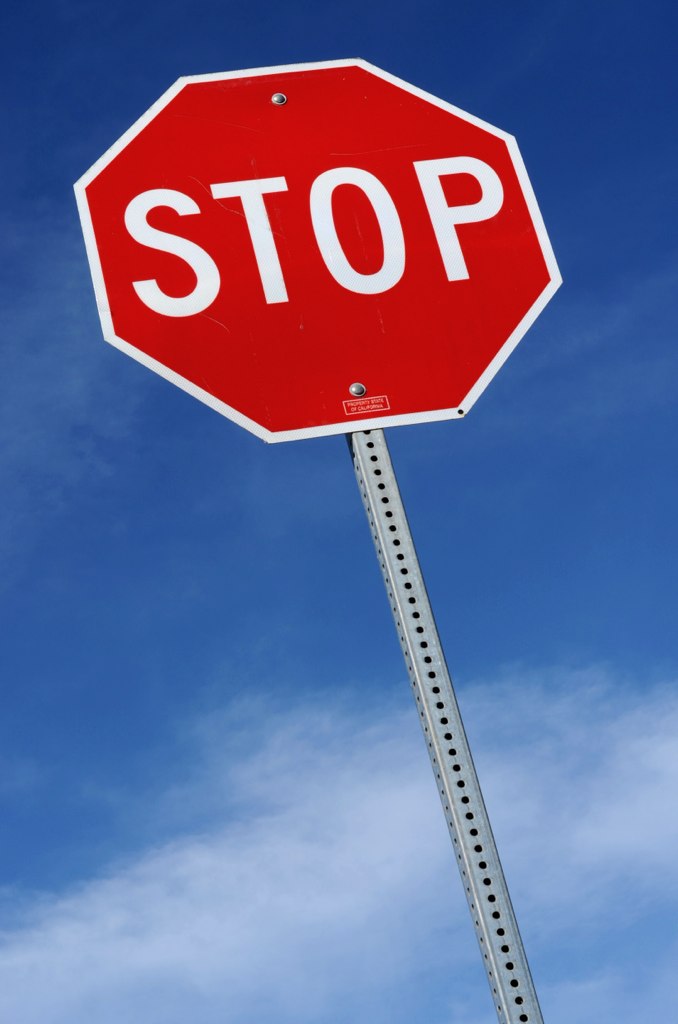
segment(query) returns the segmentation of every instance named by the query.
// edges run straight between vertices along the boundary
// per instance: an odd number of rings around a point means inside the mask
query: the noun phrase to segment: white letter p
[[[447,158],[413,162],[436,237],[447,276],[450,281],[468,279],[469,273],[463,256],[455,225],[488,220],[497,214],[503,203],[503,188],[498,175],[489,165],[478,159],[470,157],[452,157]],[[470,174],[480,183],[482,193],[480,200],[474,204],[448,207],[440,178],[451,174]]]

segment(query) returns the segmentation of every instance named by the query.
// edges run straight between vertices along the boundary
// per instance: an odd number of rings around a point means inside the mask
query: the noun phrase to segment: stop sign
[[[360,59],[183,77],[157,101],[75,185],[105,339],[268,442],[464,416],[560,284],[559,272],[514,138]]]

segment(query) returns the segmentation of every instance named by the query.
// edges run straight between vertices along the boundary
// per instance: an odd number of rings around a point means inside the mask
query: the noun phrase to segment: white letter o
[[[402,277],[405,265],[405,246],[401,224],[394,202],[383,184],[372,174],[362,169],[351,167],[338,167],[322,173],[313,182],[310,195],[311,218],[318,246],[323,259],[329,271],[337,282],[347,290],[363,294],[374,294],[383,292],[393,287]],[[384,256],[383,264],[377,272],[370,274],[363,274],[355,270],[348,261],[338,237],[332,213],[332,195],[336,187],[345,184],[354,185],[361,189],[371,203],[378,221],[382,237]]]

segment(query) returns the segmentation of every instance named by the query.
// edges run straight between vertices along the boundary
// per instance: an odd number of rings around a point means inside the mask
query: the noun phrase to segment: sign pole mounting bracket
[[[378,429],[347,434],[353,463],[412,686],[414,696],[439,793],[498,1018],[502,1024],[544,1024],[541,1012],[466,736],[383,431]]]

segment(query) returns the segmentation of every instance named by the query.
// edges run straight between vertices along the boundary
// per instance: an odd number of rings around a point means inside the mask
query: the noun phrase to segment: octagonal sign
[[[467,412],[560,284],[558,269],[515,141],[511,136],[359,59],[186,77],[171,87],[75,185],[105,339],[268,442],[457,417]]]

